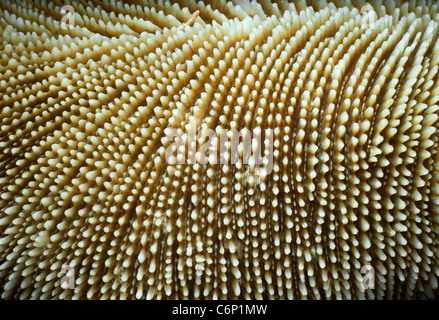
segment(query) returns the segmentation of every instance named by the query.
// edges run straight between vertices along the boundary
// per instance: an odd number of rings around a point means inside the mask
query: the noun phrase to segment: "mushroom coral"
[[[434,1],[286,1],[194,1],[104,1],[84,0],[0,1],[0,295],[2,299],[364,299],[438,298],[439,256],[439,76],[438,3]],[[203,129],[273,130],[273,171],[263,176],[254,175],[255,164],[238,163],[168,163],[166,129],[174,128],[187,133],[190,122]],[[363,266],[374,268],[375,287],[363,288]],[[71,27],[63,28],[62,21],[68,16]],[[69,4],[75,13],[60,10]],[[182,146],[190,145],[185,134]]]

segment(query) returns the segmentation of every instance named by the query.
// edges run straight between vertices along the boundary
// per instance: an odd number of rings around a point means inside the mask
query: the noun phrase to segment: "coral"
[[[373,1],[365,14],[366,1],[194,1],[95,1],[87,0],[0,1],[0,296],[4,299],[362,299],[438,298],[439,256],[439,77],[438,4],[433,1]],[[273,129],[273,171],[261,177],[254,174],[255,165],[242,163],[168,164],[165,154],[171,142],[166,140],[166,129],[173,128],[186,132],[191,121],[199,128],[221,129]],[[374,267],[376,287],[363,290],[361,267]],[[69,4],[74,10],[72,27],[62,28],[62,7]],[[74,284],[72,289],[61,286],[68,265]],[[190,144],[184,135],[184,146]]]

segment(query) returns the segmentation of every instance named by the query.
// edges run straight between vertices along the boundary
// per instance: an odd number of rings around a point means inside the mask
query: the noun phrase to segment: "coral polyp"
[[[438,298],[439,256],[439,77],[438,4],[433,1],[243,1],[91,1],[0,1],[0,297],[4,299],[374,299]],[[199,129],[226,130],[272,130],[272,171],[262,176],[254,175],[255,165],[243,162],[241,138],[238,163],[169,162],[166,155],[171,142],[166,137],[167,129],[178,129],[186,134],[191,122]],[[362,267],[374,270],[374,287],[364,288]],[[183,135],[183,144],[189,147],[188,136]]]

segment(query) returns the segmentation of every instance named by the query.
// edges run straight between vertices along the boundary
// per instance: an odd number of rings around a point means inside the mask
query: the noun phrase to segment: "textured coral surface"
[[[439,39],[439,9],[436,1],[373,1],[368,8],[366,1],[217,1],[104,1],[78,0],[34,1],[0,0],[0,296],[4,299],[202,299],[206,298],[277,299],[359,299],[438,298],[439,256]],[[265,176],[254,175],[255,166],[239,160],[237,164],[168,164],[165,154],[171,142],[166,140],[166,128],[178,128],[186,133],[190,122],[195,122],[199,128],[224,129],[273,129],[273,171]],[[375,287],[363,291],[361,267],[372,266],[375,272]],[[74,9],[74,26],[62,28],[68,14],[60,9],[67,4]],[[62,285],[72,279],[71,288]]]

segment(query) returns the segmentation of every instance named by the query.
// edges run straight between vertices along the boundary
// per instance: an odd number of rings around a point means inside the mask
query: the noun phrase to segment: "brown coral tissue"
[[[235,0],[231,1],[107,0],[0,0],[0,299],[439,299],[439,3],[434,0],[413,1],[391,0]],[[190,142],[190,123],[199,131],[272,132],[272,139],[262,141],[271,146],[272,170],[258,176],[255,162],[244,162],[245,136],[240,134],[235,145],[226,140],[225,150],[239,155],[237,160],[201,162],[190,146],[207,144],[208,138],[198,135]],[[176,140],[167,139],[170,128],[182,133]],[[168,154],[183,148],[176,161],[169,161]]]

